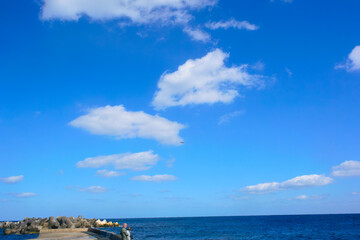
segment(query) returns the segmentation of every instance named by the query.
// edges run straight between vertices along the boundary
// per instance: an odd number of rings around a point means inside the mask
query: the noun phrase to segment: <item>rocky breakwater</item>
[[[39,233],[43,229],[64,229],[79,228],[102,227],[117,227],[121,225],[116,222],[108,222],[105,220],[102,221],[98,219],[87,219],[80,216],[76,218],[72,217],[58,217],[56,218],[52,216],[48,218],[29,218],[27,217],[21,221],[15,222],[0,222],[0,229],[4,227],[4,235],[17,234],[24,234]]]

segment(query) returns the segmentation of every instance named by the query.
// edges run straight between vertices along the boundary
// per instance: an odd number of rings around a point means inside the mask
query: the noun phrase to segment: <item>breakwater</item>
[[[4,228],[4,235],[17,234],[25,234],[38,233],[44,229],[69,229],[84,228],[91,229],[89,228],[110,227],[117,227],[121,225],[117,222],[107,222],[106,220],[100,221],[102,220],[94,218],[92,219],[82,218],[82,216],[78,216],[77,218],[71,217],[66,217],[64,216],[56,218],[52,216],[48,218],[29,218],[27,217],[21,221],[15,222],[0,222],[0,228]]]

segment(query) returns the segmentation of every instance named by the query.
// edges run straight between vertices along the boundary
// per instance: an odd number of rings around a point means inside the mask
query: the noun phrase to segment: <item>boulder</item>
[[[11,233],[11,229],[10,228],[6,228],[4,231],[4,235],[10,235]]]
[[[81,223],[80,222],[76,222],[74,225],[75,228],[80,228],[81,227]]]
[[[28,233],[27,228],[21,228],[20,233],[21,234],[29,234],[29,231]]]
[[[58,229],[60,226],[60,224],[52,215],[49,219],[49,228],[52,229]]]

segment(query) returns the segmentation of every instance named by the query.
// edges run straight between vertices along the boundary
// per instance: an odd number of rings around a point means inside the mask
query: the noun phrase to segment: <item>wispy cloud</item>
[[[226,29],[233,28],[241,30],[241,29],[252,30],[257,30],[259,27],[257,25],[249,23],[248,21],[238,21],[234,19],[229,19],[231,20],[214,22],[209,22],[205,24],[206,27],[213,30],[220,29]]]
[[[125,175],[125,173],[116,171],[102,170],[98,170],[96,173],[96,175],[101,176],[107,178],[111,178],[120,176]]]
[[[298,195],[300,196],[296,196],[295,198],[289,200],[319,200],[324,198],[324,195],[311,195],[313,196],[305,195]]]
[[[7,184],[12,184],[17,183],[23,180],[24,178],[24,176],[22,175],[18,175],[20,176],[13,176],[2,178],[0,178],[0,181]]]
[[[315,174],[311,175],[304,175],[293,178],[283,182],[274,182],[262,183],[255,185],[247,186],[241,190],[251,193],[266,193],[278,191],[288,189],[293,189],[310,187],[317,186],[322,186],[327,185],[333,182],[333,179],[324,175],[318,175]]]
[[[89,186],[91,187],[81,188],[74,188],[74,190],[81,192],[99,193],[103,193],[108,191],[108,189],[104,187],[98,186]]]
[[[70,122],[71,126],[80,128],[88,131],[93,134],[113,136],[118,139],[137,138],[154,139],[161,143],[169,145],[180,145],[180,142],[184,140],[179,135],[179,131],[186,127],[185,126],[174,121],[170,121],[157,115],[153,116],[143,112],[143,111],[134,112],[128,111],[121,105],[116,106],[108,106],[90,109],[88,114],[81,116]]]
[[[210,34],[198,28],[196,28],[186,27],[182,30],[189,35],[192,40],[196,41],[205,42],[203,43],[210,42],[211,38]]]
[[[15,197],[20,198],[29,198],[37,196],[37,194],[29,192],[24,192],[26,193],[18,193],[14,194]]]
[[[289,68],[285,68],[285,70],[289,77],[292,77],[293,73]]]
[[[245,113],[245,111],[243,110],[237,110],[239,111],[235,111],[224,115],[219,118],[218,124],[220,125],[228,122],[232,119],[236,117]]]
[[[359,161],[349,160],[351,161],[346,161],[337,166],[333,167],[332,170],[332,176],[337,177],[347,177],[356,176],[360,176],[360,161]]]
[[[335,69],[344,69],[349,72],[356,71],[360,71],[360,45],[358,45],[352,50],[347,59],[345,63],[339,64],[335,66]]]
[[[189,59],[182,65],[178,67],[177,71],[171,73],[167,72],[162,75],[158,83],[158,89],[154,96],[152,104],[157,109],[163,109],[175,106],[182,106],[194,104],[201,104],[228,103],[232,102],[239,94],[237,89],[240,86],[247,88],[260,87],[264,85],[265,77],[260,75],[252,75],[247,72],[248,65],[235,66],[229,67],[225,67],[225,61],[230,55],[219,49],[217,49],[198,59]]]
[[[174,166],[172,165],[177,161],[175,160],[177,159],[173,158],[166,161],[166,166],[170,168]]]
[[[309,199],[309,196],[305,195],[300,195],[294,198],[297,200],[305,200]]]
[[[152,176],[146,175],[136,176],[131,179],[132,180],[136,181],[151,182],[162,182],[175,181],[178,179],[175,176],[171,175],[163,174],[165,175],[156,175]]]
[[[132,153],[118,154],[102,156],[88,158],[84,160],[77,163],[76,166],[79,168],[97,168],[106,166],[113,165],[115,169],[128,169],[137,171],[148,170],[157,163],[159,159],[158,155],[153,153],[153,151],[145,151],[147,152]]]
[[[68,21],[75,21],[84,16],[88,16],[91,20],[102,21],[115,20],[119,22],[120,25],[141,24],[153,24],[155,23],[163,25],[178,24],[185,24],[193,18],[191,14],[191,10],[201,9],[216,4],[217,0],[173,0],[169,1],[147,0],[134,0],[130,1],[126,0],[89,0],[85,1],[81,0],[73,0],[69,1],[59,0],[44,0],[42,8],[41,17],[44,20],[58,19]]]

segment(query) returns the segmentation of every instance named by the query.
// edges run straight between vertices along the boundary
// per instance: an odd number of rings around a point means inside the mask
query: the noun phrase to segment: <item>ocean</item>
[[[135,240],[175,240],[179,239],[224,240],[239,239],[250,240],[290,240],[294,239],[339,240],[353,240],[360,239],[360,214],[342,214],[340,215],[297,215],[275,216],[248,216],[226,217],[198,217],[176,218],[158,218],[106,219],[109,221],[116,221],[120,223],[126,222],[132,228],[132,232]],[[0,235],[0,240],[37,238],[37,235],[17,236],[6,236]],[[117,233],[120,233],[120,228],[105,228],[103,229]]]

